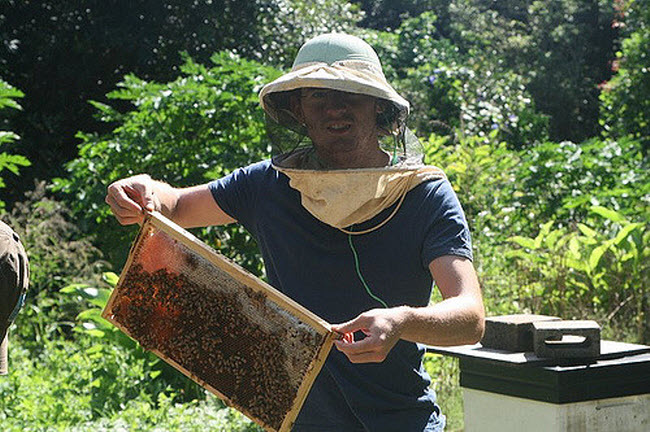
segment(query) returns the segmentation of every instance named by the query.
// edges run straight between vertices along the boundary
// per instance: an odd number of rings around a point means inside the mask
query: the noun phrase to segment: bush
[[[509,240],[520,247],[505,253],[511,260],[518,280],[517,289],[521,303],[529,312],[561,316],[567,319],[595,319],[608,328],[604,335],[620,337],[633,342],[649,343],[650,339],[650,296],[645,288],[650,284],[650,232],[647,218],[632,222],[619,213],[600,206],[592,206],[591,210],[593,217],[588,218],[588,224],[578,223],[576,231],[571,227],[553,228],[553,221],[546,222],[535,237],[514,236]]]
[[[447,144],[448,138],[433,136],[424,144],[427,163],[439,166],[445,171],[464,209],[472,235],[474,263],[482,287],[485,306],[489,315],[511,314],[521,312],[512,288],[514,283],[513,274],[507,266],[503,253],[502,246],[508,236],[513,234],[511,223],[511,208],[507,203],[513,198],[511,189],[516,182],[516,168],[519,161],[516,152],[508,149],[505,144],[479,137],[465,137],[453,144]]]
[[[41,353],[36,354],[15,341],[11,345],[11,369],[9,375],[0,380],[0,421],[5,431],[48,430],[87,431],[122,429],[137,430],[204,430],[208,426],[220,431],[245,432],[260,431],[255,425],[240,414],[225,407],[219,399],[203,394],[202,399],[180,404],[178,390],[174,390],[163,381],[150,378],[160,372],[151,367],[150,359],[118,345],[99,343],[96,339],[81,336],[76,341],[56,340],[44,340]]]
[[[119,89],[108,94],[109,99],[128,101],[134,105],[135,109],[122,115],[107,105],[94,102],[103,120],[117,125],[112,132],[103,136],[80,133],[79,157],[67,165],[69,177],[56,180],[56,189],[65,193],[82,230],[97,233],[97,243],[112,263],[119,265],[123,262],[136,229],[122,228],[109,213],[109,208],[104,203],[106,188],[110,183],[124,177],[143,172],[176,186],[188,186],[216,179],[239,167],[266,157],[271,147],[266,139],[263,112],[259,106],[257,95],[263,84],[279,75],[278,71],[224,52],[213,56],[211,68],[200,65],[188,58],[182,69],[183,76],[169,83],[148,82],[131,75],[126,76]],[[260,275],[262,266],[254,241],[237,225],[231,228],[206,230],[202,236],[252,271]]]
[[[465,210],[472,233],[476,267],[483,289],[486,307],[490,315],[527,312],[557,314],[563,317],[598,319],[603,325],[613,320],[606,333],[610,337],[637,341],[648,341],[648,296],[646,292],[650,238],[648,233],[650,181],[640,143],[629,139],[614,141],[590,140],[581,144],[548,142],[526,150],[514,151],[501,144],[477,137],[467,137],[452,145],[446,144],[444,138],[432,136],[425,146],[428,162],[439,166],[445,170]]]
[[[7,170],[15,175],[19,175],[19,167],[29,166],[30,162],[23,156],[13,154],[3,151],[0,155],[0,188],[4,188],[6,185],[3,179],[3,171]],[[18,110],[22,109],[20,105],[14,100],[25,96],[22,92],[0,78],[0,110],[7,108]],[[5,119],[0,119],[0,149],[1,149],[19,139],[19,136],[13,132],[3,130],[5,125]],[[4,208],[5,202],[0,199],[0,211]]]
[[[647,2],[626,0],[618,2],[618,19],[613,23],[623,30],[625,37],[622,43],[621,51],[617,52],[616,58],[612,63],[612,67],[616,73],[610,81],[604,81],[599,85],[602,91],[600,95],[601,107],[601,124],[604,128],[606,135],[616,138],[630,136],[640,141],[646,154],[650,148],[650,56],[648,56],[648,47],[650,43],[650,9]]]
[[[561,225],[566,226],[585,221],[588,216],[590,207],[594,205],[604,206],[633,218],[649,216],[650,182],[647,157],[643,155],[641,144],[637,141],[625,138],[617,141],[592,139],[580,144],[568,142],[557,143],[547,142],[533,148],[519,152],[520,162],[515,173],[516,181],[510,189],[513,199],[502,205],[512,208],[511,219],[514,230],[532,235],[530,228],[537,229],[541,223],[553,219]]]
[[[370,41],[376,42],[389,79],[412,105],[413,109],[410,125],[423,135],[433,133],[451,136],[457,131],[462,135],[487,137],[491,135],[513,147],[521,147],[545,140],[548,135],[548,117],[538,113],[532,100],[525,88],[527,81],[522,75],[505,68],[494,53],[496,46],[483,46],[490,41],[480,43],[473,41],[463,48],[464,36],[455,35],[453,39],[444,34],[437,16],[429,10],[416,17],[404,20],[394,36],[379,32]]]
[[[71,221],[72,217],[66,205],[47,194],[45,182],[37,182],[33,191],[27,193],[25,201],[15,204],[11,212],[4,216],[5,221],[19,234],[27,253],[30,264],[30,282],[25,307],[18,315],[16,331],[25,345],[36,349],[42,345],[44,341],[58,335],[69,335],[76,315],[86,306],[83,302],[71,301],[58,295],[58,291],[67,284],[84,282],[93,283],[98,281],[100,272],[108,265],[102,259],[101,252],[92,245],[91,238],[85,237]]]

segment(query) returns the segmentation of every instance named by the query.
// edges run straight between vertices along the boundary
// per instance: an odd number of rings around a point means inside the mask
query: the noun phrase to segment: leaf
[[[545,237],[544,242],[547,247],[547,248],[552,249],[557,246],[560,247],[558,244],[558,240],[562,236],[563,232],[560,230],[554,230],[551,232]]]
[[[98,291],[97,295],[94,299],[90,299],[90,302],[94,305],[98,306],[103,309],[106,305],[110,297],[111,291],[107,289],[101,288],[99,288]]]
[[[82,283],[77,283],[75,284],[71,284],[60,289],[60,292],[68,294],[76,294],[87,300],[92,304],[101,308],[105,307],[107,302],[110,297],[110,290],[102,288],[98,288]]]
[[[508,240],[522,247],[532,249],[536,249],[536,244],[535,240],[527,237],[521,236],[515,236],[508,238]]]
[[[613,241],[614,244],[618,245],[622,243],[631,233],[633,231],[636,229],[644,226],[644,224],[640,223],[631,223],[631,224],[624,226],[619,232],[616,236]]]
[[[91,308],[81,312],[77,315],[77,319],[81,321],[91,321],[97,325],[102,326],[102,325],[109,326],[105,320],[101,316],[101,310],[96,308]]]
[[[554,222],[551,220],[542,225],[540,231],[534,240],[534,249],[539,249],[541,246],[545,238],[548,234]]]
[[[85,353],[89,355],[96,354],[94,353],[99,353],[103,351],[103,345],[98,343],[99,344],[95,344],[89,348],[85,350]]]
[[[594,269],[596,268],[603,254],[609,249],[610,245],[611,244],[605,243],[595,248],[591,253],[589,259],[589,268]]]
[[[596,237],[598,233],[594,230],[586,225],[581,223],[577,224],[579,230],[586,236],[590,238]]]
[[[119,276],[116,274],[112,272],[104,272],[102,275],[102,279],[106,282],[113,286],[117,285],[118,279],[119,281]]]
[[[89,287],[89,285],[81,283],[75,283],[66,286],[60,289],[60,292],[65,293],[79,293],[79,291],[87,287]]]
[[[91,336],[100,338],[104,337],[105,333],[104,331],[96,329],[90,329],[84,331],[85,333],[90,335]]]
[[[592,206],[589,210],[614,222],[621,223],[627,222],[627,220],[624,216],[619,213],[615,211],[602,206]]]
[[[580,259],[582,256],[581,249],[582,251],[581,245],[577,237],[573,236],[572,236],[569,241],[569,245],[568,249],[572,259]]]
[[[588,270],[584,260],[580,259],[570,258],[571,257],[567,258],[566,257],[566,262],[567,266],[578,271],[582,271],[585,272]]]

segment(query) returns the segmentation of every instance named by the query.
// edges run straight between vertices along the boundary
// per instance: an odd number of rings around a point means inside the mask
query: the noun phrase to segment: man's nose
[[[343,92],[335,91],[331,91],[327,93],[326,104],[326,110],[335,112],[342,111],[346,110],[349,106],[349,99],[348,95]]]

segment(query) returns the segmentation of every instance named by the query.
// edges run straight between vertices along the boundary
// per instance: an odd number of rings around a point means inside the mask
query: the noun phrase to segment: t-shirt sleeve
[[[473,259],[470,232],[462,207],[450,183],[446,180],[426,183],[427,193],[422,214],[427,215],[427,221],[424,225],[425,229],[422,253],[422,264],[425,268],[436,258],[447,255],[453,255]]]
[[[256,210],[257,199],[259,192],[260,177],[264,175],[267,167],[265,163],[258,163],[249,166],[237,169],[221,179],[215,180],[209,183],[209,188],[213,197],[221,209],[248,229],[252,227]]]

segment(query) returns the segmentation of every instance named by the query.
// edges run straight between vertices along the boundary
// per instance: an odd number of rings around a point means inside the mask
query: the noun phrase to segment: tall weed
[[[515,271],[518,281],[517,287],[522,304],[532,312],[557,315],[567,318],[596,319],[608,328],[605,335],[620,337],[632,341],[646,343],[650,341],[650,295],[647,290],[650,283],[650,232],[647,221],[632,222],[619,213],[601,206],[591,206],[592,215],[587,222],[568,227],[558,226],[552,220],[544,224],[535,237],[513,236],[509,240],[518,247],[506,253]]]

